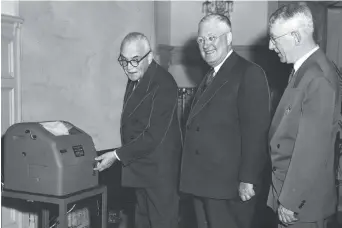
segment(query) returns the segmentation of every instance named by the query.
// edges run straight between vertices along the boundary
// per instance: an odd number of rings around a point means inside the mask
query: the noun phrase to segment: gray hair
[[[297,28],[302,28],[304,32],[310,35],[313,35],[314,31],[314,26],[313,17],[310,9],[306,3],[302,2],[295,2],[283,6],[277,10],[270,16],[269,23],[269,28],[273,26],[273,24],[281,20],[285,21],[285,22],[293,20],[293,21],[297,22]]]
[[[148,39],[145,35],[139,32],[132,32],[128,34],[124,37],[124,38],[121,43],[120,50],[121,53],[125,44],[132,42],[139,41],[143,44],[147,51],[151,49],[149,40]]]
[[[209,14],[205,16],[200,20],[199,25],[200,25],[205,22],[212,20],[213,20],[213,19],[223,23],[228,26],[229,29],[233,28],[232,27],[231,22],[229,18],[221,14]]]

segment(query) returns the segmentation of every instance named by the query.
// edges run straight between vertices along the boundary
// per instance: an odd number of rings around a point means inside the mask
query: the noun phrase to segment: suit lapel
[[[141,103],[144,99],[149,96],[151,92],[149,92],[150,86],[153,79],[156,73],[157,68],[157,64],[153,61],[152,62],[143,76],[140,80],[133,92],[133,82],[130,82],[127,84],[126,91],[124,99],[124,105],[122,113],[121,121],[121,125],[125,124],[124,123],[127,119]]]
[[[313,64],[319,59],[321,55],[324,55],[321,50],[322,49],[319,49],[315,52],[306,60],[304,62],[300,67],[295,73],[293,77],[293,79],[288,85],[280,101],[276,111],[273,118],[271,126],[269,132],[269,141],[271,141],[277,130],[284,116],[284,112],[286,112],[286,107],[288,104],[288,97],[292,96],[289,93],[293,92],[292,89],[297,88],[299,84],[303,79],[304,74],[307,68],[311,66]]]
[[[290,85],[289,85],[284,92],[280,101],[277,107],[277,109],[272,120],[272,122],[269,131],[269,142],[270,142],[278,128],[285,114],[285,110],[288,105],[289,100],[288,98],[291,92],[291,88]]]
[[[192,102],[191,107],[191,111],[192,109],[198,101],[198,100],[203,94],[204,90],[203,92],[204,87],[207,77],[208,73],[210,73],[210,69],[209,71],[204,77],[197,89]]]
[[[234,75],[234,71],[235,67],[237,64],[239,57],[235,52],[232,52],[231,56],[228,57],[219,70],[216,74],[213,80],[210,85],[206,87],[206,88],[203,92],[202,89],[206,80],[206,77],[203,79],[195,95],[191,110],[189,115],[188,120],[189,121],[203,109],[208,103],[226,83],[228,83],[229,79]]]
[[[125,107],[128,99],[130,95],[131,95],[133,91],[134,83],[134,82],[130,80],[127,82],[124,98],[124,103],[123,107]]]

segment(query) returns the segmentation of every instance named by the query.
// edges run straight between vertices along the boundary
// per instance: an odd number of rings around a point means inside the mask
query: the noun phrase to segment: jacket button
[[[199,155],[199,151],[197,149],[195,152],[196,155]]]
[[[134,140],[134,136],[130,136],[131,141],[133,138]]]
[[[198,126],[196,129],[197,133],[200,129]]]
[[[272,169],[274,171],[278,170],[276,168],[276,167],[273,166]]]
[[[280,148],[280,144],[277,144],[277,148],[279,149]]]

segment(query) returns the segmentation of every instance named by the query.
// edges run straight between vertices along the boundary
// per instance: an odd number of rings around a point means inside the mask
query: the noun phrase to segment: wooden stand
[[[107,190],[106,186],[98,186],[93,188],[92,188],[81,191],[64,196],[55,196],[16,191],[4,189],[2,193],[2,197],[6,197],[30,201],[35,201],[44,203],[48,203],[57,204],[59,208],[58,228],[68,228],[67,212],[67,208],[68,204],[91,197],[101,194],[102,201],[102,205],[101,207],[102,211],[102,215],[101,220],[102,228],[107,228]],[[49,228],[49,211],[45,209],[42,209],[42,222],[43,228]]]

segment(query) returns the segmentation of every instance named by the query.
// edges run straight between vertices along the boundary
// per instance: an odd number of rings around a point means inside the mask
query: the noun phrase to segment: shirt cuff
[[[120,159],[117,154],[115,150],[114,153],[114,154],[118,161],[119,160],[120,162]]]

